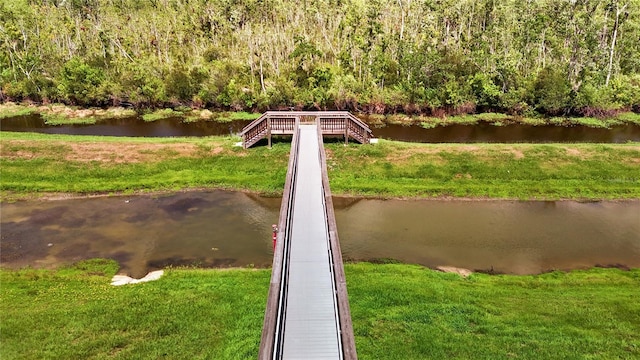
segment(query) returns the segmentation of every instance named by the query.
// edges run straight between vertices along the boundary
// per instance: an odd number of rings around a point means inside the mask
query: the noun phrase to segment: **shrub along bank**
[[[424,359],[429,358],[480,359],[533,358],[539,359],[602,358],[640,358],[640,302],[640,270],[596,269],[525,276],[471,274],[468,278],[433,271],[419,266],[394,264],[382,265],[361,263],[345,265],[357,351],[360,359]],[[205,358],[228,359],[245,359],[257,357],[270,274],[269,270],[239,269],[231,270],[171,269],[159,281],[119,287],[109,286],[110,279],[118,269],[114,261],[97,259],[56,270],[0,270],[0,311],[2,323],[2,343],[0,357],[6,359],[137,358],[141,357],[183,359]]]
[[[36,114],[42,116],[46,125],[89,124],[94,124],[104,120],[135,117],[139,116],[145,121],[150,122],[163,119],[174,118],[180,119],[184,122],[198,122],[205,121],[228,122],[238,120],[250,122],[262,114],[258,112],[226,111],[213,111],[182,106],[171,108],[162,108],[154,110],[136,110],[119,107],[99,108],[88,108],[58,104],[38,105],[27,103],[18,104],[11,102],[0,103],[0,120],[7,118]],[[606,116],[594,117],[557,116],[553,117],[512,115],[501,113],[494,113],[490,112],[447,116],[443,113],[438,116],[412,115],[400,113],[392,114],[371,114],[354,112],[354,114],[371,126],[400,125],[414,125],[429,129],[440,126],[457,125],[474,125],[480,123],[487,123],[497,126],[516,124],[536,126],[584,126],[594,128],[608,128],[627,125],[640,125],[640,114],[632,112],[620,112],[612,113]]]

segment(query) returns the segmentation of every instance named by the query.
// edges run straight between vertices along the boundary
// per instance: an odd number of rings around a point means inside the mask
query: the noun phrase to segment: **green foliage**
[[[99,106],[124,100],[142,108],[184,105],[232,110],[261,110],[292,107],[360,110],[370,113],[413,113],[450,115],[500,110],[519,115],[531,115],[534,110],[545,115],[569,114],[604,117],[640,107],[638,44],[640,9],[639,0],[628,0],[616,23],[616,7],[623,8],[620,2],[596,6],[588,2],[517,1],[498,3],[492,0],[419,2],[403,1],[345,1],[323,0],[301,4],[292,0],[246,1],[123,1],[119,0],[19,1],[0,1],[0,41],[5,51],[0,52],[0,99],[25,100]]]
[[[502,92],[489,76],[481,73],[477,73],[469,79],[469,83],[472,92],[476,100],[476,104],[480,106],[487,107],[495,106],[501,103]]]
[[[611,86],[612,101],[622,107],[632,107],[630,106],[640,107],[640,74],[636,74],[632,76],[619,75],[615,77],[610,84]]]
[[[231,112],[229,113],[222,113],[217,116],[216,120],[222,122],[239,120],[250,121],[257,119],[261,114],[257,113],[239,112]]]
[[[579,109],[590,107],[601,108],[605,108],[611,104],[610,94],[610,90],[603,88],[599,88],[595,86],[590,83],[587,83],[582,85],[576,95],[574,101],[574,105]]]
[[[62,96],[69,100],[71,103],[85,105],[92,103],[102,103],[106,98],[105,94],[101,94],[101,87],[104,81],[104,75],[102,70],[91,66],[85,63],[80,58],[73,58],[64,64],[64,66],[61,71],[58,88]]]
[[[227,188],[251,190],[266,194],[281,193],[286,175],[289,148],[288,144],[275,144],[272,149],[261,147],[247,151],[233,146],[239,139],[233,138],[138,139],[71,136],[45,136],[34,134],[4,132],[1,141],[3,145],[3,155],[0,159],[0,165],[4,169],[0,190],[5,193],[22,194],[46,192],[97,193],[121,192],[137,190],[143,191],[196,188]],[[74,154],[67,141],[83,143],[88,142],[101,149],[98,154]],[[218,148],[215,152],[193,150],[185,154],[176,153],[172,148],[172,144],[184,144],[186,149],[201,148]],[[24,139],[31,144],[27,147],[17,144],[4,147],[11,139]],[[4,155],[15,154],[22,151],[33,156],[29,158],[12,158]],[[137,157],[143,156],[146,160],[141,162],[129,161],[130,156]],[[126,153],[120,150],[125,143],[130,149]],[[104,159],[97,161],[94,156]],[[82,157],[88,157],[87,161],[83,161]],[[152,156],[146,156],[151,151]],[[265,168],[265,163],[271,164]]]
[[[441,102],[445,105],[450,107],[455,108],[462,105],[468,97],[466,89],[457,81],[453,79],[451,79],[444,84],[444,88],[441,92]]]
[[[160,109],[162,110],[157,110],[150,113],[143,114],[142,117],[144,121],[150,122],[169,118],[176,117],[181,117],[184,115],[182,112],[176,111],[172,109]]]
[[[629,112],[626,113],[618,114],[617,118],[618,120],[626,122],[633,123],[637,125],[640,125],[640,114],[633,113]]]
[[[535,104],[537,109],[549,114],[558,114],[567,109],[571,99],[570,98],[571,89],[566,76],[559,68],[553,67],[547,67],[541,71],[533,85],[533,95]]]
[[[177,98],[177,100],[181,101],[190,100],[193,95],[195,94],[195,90],[188,74],[184,68],[176,68],[171,71],[167,77],[165,81],[165,87],[166,87],[168,96]]]
[[[217,98],[217,101],[222,105],[237,111],[244,109],[251,109],[254,104],[254,100],[252,91],[249,87],[244,87],[236,83],[235,79],[231,79],[231,81],[225,86],[220,94]]]
[[[0,120],[5,118],[9,118],[19,116],[31,115],[31,114],[35,113],[35,109],[30,107],[17,105],[13,103],[9,103],[0,105]]]
[[[138,63],[128,63],[124,66],[123,73],[123,95],[127,100],[140,105],[160,105],[168,100],[165,83],[157,73],[150,72],[146,69],[144,64]]]
[[[192,100],[201,91],[202,85],[208,77],[207,71],[203,68],[195,67],[190,70],[188,70],[181,66],[178,66],[171,71],[165,80],[165,86],[167,95],[181,102],[186,103]]]

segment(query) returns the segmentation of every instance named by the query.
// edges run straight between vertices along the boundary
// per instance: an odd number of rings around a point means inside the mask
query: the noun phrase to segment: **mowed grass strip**
[[[359,359],[582,359],[589,358],[612,359],[640,358],[640,304],[637,300],[640,295],[640,268],[626,272],[615,269],[595,269],[565,273],[556,272],[532,276],[492,275],[474,274],[465,279],[456,274],[439,273],[419,266],[390,264],[386,265],[357,264],[346,266],[347,282]]]
[[[165,277],[157,282],[117,287],[110,286],[110,280],[117,270],[117,264],[113,261],[96,259],[55,271],[40,270],[0,271],[2,282],[1,294],[2,340],[0,359],[135,359],[139,358],[158,359],[248,359],[257,357],[266,297],[270,276],[269,271],[235,270],[231,271],[181,270],[168,271]]]
[[[358,196],[406,197],[437,197],[442,196],[463,197],[532,199],[620,199],[640,197],[640,144],[417,144],[388,141],[382,141],[375,145],[369,146],[328,144],[328,165],[332,191],[338,194],[350,194]]]
[[[437,272],[414,265],[357,263],[345,265],[356,344],[360,359],[531,359],[640,358],[640,270],[597,269],[526,276],[472,274],[469,278]],[[113,261],[96,259],[58,270],[0,270],[2,341],[0,359],[59,359],[82,358],[107,359],[152,358],[190,359],[245,359],[257,357],[270,274],[268,269],[201,270],[193,269],[170,269],[159,281],[113,288],[108,283],[118,267]]]
[[[455,197],[521,199],[622,199],[640,198],[640,144],[416,144],[388,141],[372,145],[327,143],[329,177],[333,193],[337,195],[348,195],[382,197]],[[0,189],[4,198],[28,197],[35,193],[118,193],[123,192],[177,190],[196,188],[221,188],[253,191],[265,194],[280,194],[284,185],[290,148],[289,142],[276,142],[271,150],[262,145],[246,150],[233,145],[240,139],[227,137],[143,139],[8,133],[2,133],[0,159],[2,170]]]
[[[286,174],[290,146],[286,143],[277,144],[271,149],[264,147],[247,150],[233,145],[240,139],[227,137],[146,139],[142,138],[121,138],[3,133],[1,141],[1,152],[2,180],[0,184],[4,196],[10,198],[31,196],[35,193],[114,193],[138,191],[156,191],[198,188],[222,188],[253,191],[265,194],[277,194],[282,191]]]

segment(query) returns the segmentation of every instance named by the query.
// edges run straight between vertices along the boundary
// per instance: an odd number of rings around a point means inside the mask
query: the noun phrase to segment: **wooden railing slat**
[[[292,135],[295,130],[296,119],[315,117],[319,124],[323,134],[344,135],[345,139],[349,137],[363,144],[367,144],[372,136],[372,132],[366,124],[349,112],[343,111],[267,111],[258,118],[245,127],[241,133],[243,141],[243,146],[247,148],[255,144],[263,138],[268,137],[270,141],[272,135]]]

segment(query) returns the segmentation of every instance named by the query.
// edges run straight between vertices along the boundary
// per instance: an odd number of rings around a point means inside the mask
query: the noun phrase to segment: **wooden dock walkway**
[[[342,260],[333,206],[326,168],[326,157],[322,140],[323,130],[318,119],[315,124],[301,125],[299,117],[295,118],[291,153],[282,203],[269,292],[260,347],[259,359],[357,359]]]
[[[323,135],[343,136],[347,143],[350,138],[362,144],[369,143],[372,133],[369,127],[355,116],[346,111],[268,111],[245,127],[241,133],[244,148],[248,148],[265,138],[268,140],[268,146],[271,147],[272,136],[277,135],[293,135],[297,127],[296,123],[310,123],[317,124],[321,130]]]

